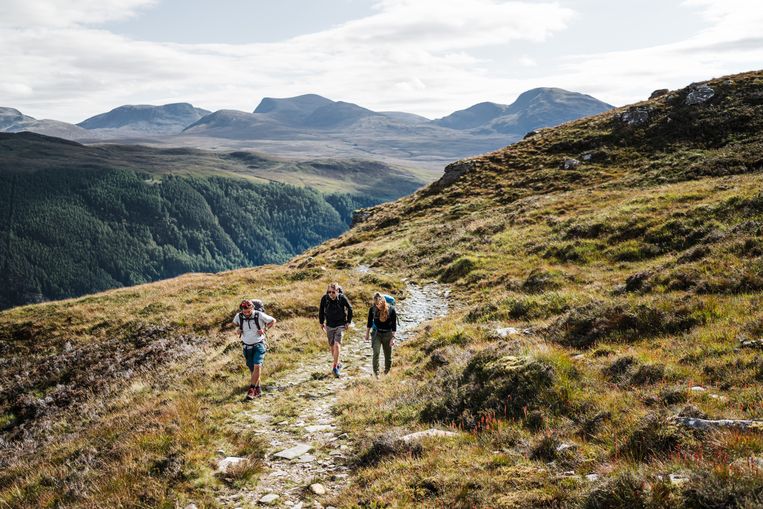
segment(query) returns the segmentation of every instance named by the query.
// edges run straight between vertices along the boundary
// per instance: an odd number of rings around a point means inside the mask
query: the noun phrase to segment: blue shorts
[[[260,342],[253,345],[244,345],[243,350],[243,354],[246,360],[247,367],[252,371],[255,365],[262,365],[266,350],[265,342]]]

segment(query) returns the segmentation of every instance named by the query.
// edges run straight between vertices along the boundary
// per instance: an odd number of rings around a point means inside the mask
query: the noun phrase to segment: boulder
[[[319,483],[315,483],[310,485],[310,488],[313,493],[320,496],[326,494],[326,490],[324,486]]]
[[[667,95],[669,93],[669,89],[658,89],[654,91],[653,91],[649,97],[650,100],[653,99]]]
[[[646,124],[649,121],[652,108],[646,107],[634,107],[618,115],[619,120],[629,126],[638,126]]]
[[[571,170],[575,169],[579,167],[581,163],[577,159],[569,158],[564,160],[563,165],[563,169],[566,170]]]
[[[686,97],[684,103],[687,105],[694,105],[701,104],[707,101],[712,98],[715,94],[714,89],[704,84],[696,85],[691,87],[689,92]]]

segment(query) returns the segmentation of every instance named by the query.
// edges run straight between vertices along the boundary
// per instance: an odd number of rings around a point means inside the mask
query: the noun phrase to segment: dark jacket
[[[396,311],[394,306],[389,306],[389,312],[387,320],[382,322],[379,318],[378,310],[374,305],[369,310],[367,322],[367,328],[371,328],[374,324],[377,330],[381,332],[396,331],[397,321]]]
[[[340,293],[336,299],[331,299],[329,295],[325,294],[321,300],[319,312],[319,320],[322,325],[325,322],[328,327],[336,327],[348,324],[352,321],[352,307],[349,301],[345,295]]]

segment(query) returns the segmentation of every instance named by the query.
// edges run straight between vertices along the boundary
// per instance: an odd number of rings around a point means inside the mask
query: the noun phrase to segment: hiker
[[[352,315],[353,311],[350,303],[338,283],[335,282],[328,285],[327,292],[321,299],[319,310],[319,320],[322,330],[326,333],[328,341],[329,348],[333,358],[332,371],[335,377],[339,377],[341,368],[340,355],[343,334],[352,321]]]
[[[233,322],[239,329],[238,334],[243,344],[243,354],[251,374],[249,388],[246,396],[249,400],[260,397],[262,393],[260,384],[261,368],[267,348],[265,332],[276,324],[276,319],[266,314],[261,300],[243,300],[240,304],[240,311],[234,318]]]
[[[369,342],[369,335],[373,328],[372,339],[372,347],[373,353],[372,364],[374,376],[378,378],[380,349],[383,349],[385,361],[384,373],[388,374],[391,368],[392,358],[392,348],[395,344],[397,320],[395,307],[388,300],[394,302],[394,298],[385,296],[377,292],[373,298],[373,304],[369,310],[367,322],[367,328],[364,341]]]

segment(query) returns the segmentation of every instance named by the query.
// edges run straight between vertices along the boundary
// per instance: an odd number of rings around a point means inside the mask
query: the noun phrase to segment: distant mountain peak
[[[180,132],[186,127],[210,113],[208,110],[197,108],[190,104],[181,102],[162,105],[158,106],[142,104],[134,105],[123,105],[106,112],[87,119],[77,125],[86,129],[117,129],[145,134],[176,134]]]
[[[538,87],[522,92],[510,106],[489,102],[482,102],[434,121],[437,125],[460,130],[481,128],[501,133],[520,135],[538,127],[552,126],[574,119],[600,113],[613,107],[588,95],[553,87]]]

